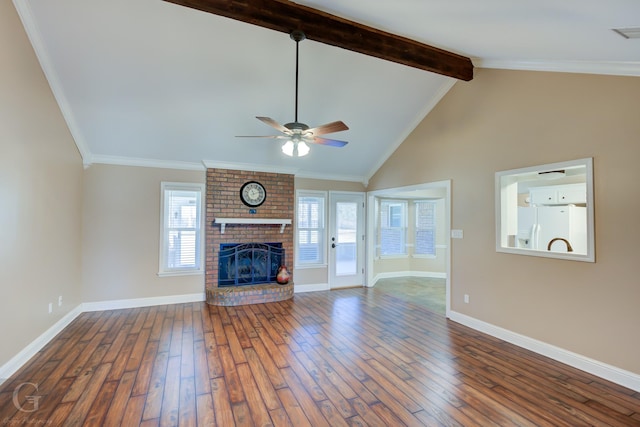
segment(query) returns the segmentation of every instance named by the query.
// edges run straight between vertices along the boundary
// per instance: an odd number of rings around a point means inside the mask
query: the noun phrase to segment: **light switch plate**
[[[451,236],[452,238],[461,239],[463,238],[463,230],[459,229],[452,229],[451,232]]]

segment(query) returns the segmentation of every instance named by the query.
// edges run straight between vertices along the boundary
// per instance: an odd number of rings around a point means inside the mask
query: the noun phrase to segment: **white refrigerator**
[[[518,207],[518,233],[516,239],[516,247],[547,251],[549,243],[557,237],[568,241],[575,254],[587,254],[587,227],[586,208],[572,205],[557,206]],[[550,247],[550,252],[568,252],[567,244],[561,240],[556,240]]]

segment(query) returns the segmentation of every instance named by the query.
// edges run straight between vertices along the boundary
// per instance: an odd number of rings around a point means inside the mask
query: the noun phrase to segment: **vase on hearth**
[[[276,278],[276,282],[279,284],[283,285],[288,283],[290,278],[290,275],[286,266],[282,265],[284,266],[280,266],[277,272]]]

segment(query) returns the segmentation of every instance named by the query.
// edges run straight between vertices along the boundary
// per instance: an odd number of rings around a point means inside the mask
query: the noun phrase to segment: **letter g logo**
[[[20,403],[19,396],[21,390],[25,387],[29,387],[33,389],[28,391],[33,391],[38,392],[38,385],[30,382],[26,382],[17,386],[13,393],[13,403],[16,408],[21,411],[29,413],[37,411],[39,408],[39,401],[42,396],[35,395],[29,394],[25,396],[26,402],[23,404]]]

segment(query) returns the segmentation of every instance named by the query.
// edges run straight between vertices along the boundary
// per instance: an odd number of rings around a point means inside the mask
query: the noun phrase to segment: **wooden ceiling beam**
[[[357,23],[346,19],[286,0],[163,0],[168,2],[290,34],[294,30],[302,30],[308,39],[386,60],[470,82],[473,77],[473,64],[469,58],[441,49]]]

